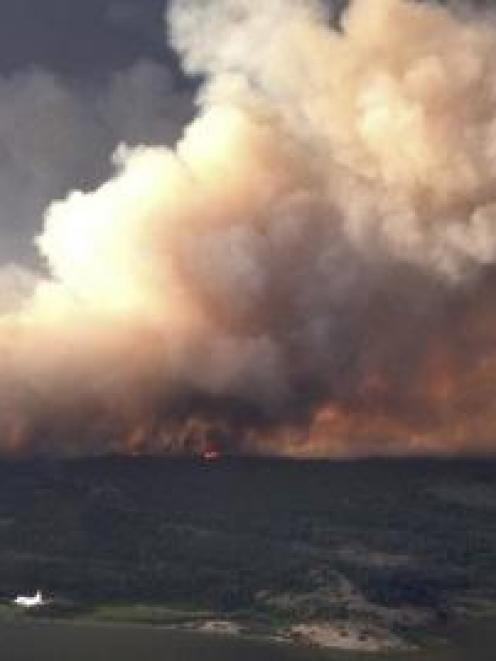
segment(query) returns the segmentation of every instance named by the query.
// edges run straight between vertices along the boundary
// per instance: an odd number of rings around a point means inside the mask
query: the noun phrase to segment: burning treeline
[[[36,240],[50,273],[36,282],[33,293],[12,304],[12,268],[3,274],[5,304],[0,333],[0,442],[4,452],[55,451],[65,452],[193,450],[213,440],[229,446],[230,451],[322,455],[496,450],[496,15],[403,0],[354,0],[333,28],[329,6],[310,0],[177,0],[168,14],[169,33],[189,72],[204,76],[197,117],[174,150],[164,147],[119,148],[115,156],[115,176],[92,193],[74,192],[47,209],[44,231]]]

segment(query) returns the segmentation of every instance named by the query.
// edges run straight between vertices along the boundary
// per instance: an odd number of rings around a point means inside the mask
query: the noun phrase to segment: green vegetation
[[[223,614],[262,629],[308,620],[386,622],[391,630],[402,632],[448,620],[455,609],[496,605],[496,462],[423,460],[344,462],[338,463],[227,459],[210,466],[194,460],[110,457],[90,460],[13,462],[0,462],[0,595],[5,601],[18,593],[40,587],[57,597],[54,614],[83,616],[103,620],[147,622],[159,624],[200,622]],[[12,609],[6,606],[0,613],[1,618],[12,616]]]

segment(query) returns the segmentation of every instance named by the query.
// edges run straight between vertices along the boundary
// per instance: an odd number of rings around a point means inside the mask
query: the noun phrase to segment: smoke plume
[[[483,452],[496,450],[496,14],[400,0],[354,0],[335,24],[328,5],[317,0],[176,0],[168,14],[169,35],[188,72],[204,78],[196,117],[173,150],[163,146],[120,147],[114,155],[115,175],[92,193],[76,191],[49,206],[37,245],[50,274],[31,283],[12,266],[0,283],[9,295],[0,297],[3,313],[0,323],[0,441],[5,452],[193,451],[213,442],[231,451],[318,456],[377,454]]]
[[[90,188],[111,174],[109,154],[120,141],[149,144],[174,141],[180,133],[181,127],[191,114],[191,95],[177,90],[170,70],[149,60],[138,60],[129,67],[104,76],[99,81],[82,81],[37,67],[18,70],[0,76],[0,258],[2,262],[16,260],[34,266],[37,257],[32,244],[33,234],[39,232],[41,215],[51,200],[66,193],[75,184]]]

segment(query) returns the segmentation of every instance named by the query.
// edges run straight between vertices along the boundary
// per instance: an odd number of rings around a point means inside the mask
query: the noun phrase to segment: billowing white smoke
[[[371,235],[387,241],[386,249],[398,256],[454,274],[474,263],[492,262],[496,245],[491,221],[495,172],[495,68],[492,62],[495,34],[494,16],[457,16],[440,7],[397,0],[355,0],[343,17],[342,32],[330,32],[323,6],[316,2],[288,2],[277,0],[262,3],[232,0],[191,3],[185,0],[177,3],[171,14],[172,35],[189,71],[206,73],[211,77],[204,93],[204,103],[231,102],[248,106],[262,104],[265,111],[276,115],[295,139],[307,146],[310,163],[320,176],[329,199],[339,208],[351,239],[369,241]]]
[[[0,349],[6,362],[0,387],[6,391],[0,419],[7,448],[104,449],[180,449],[214,438],[235,450],[318,454],[473,450],[496,448],[494,401],[496,318],[493,294],[496,251],[496,25],[492,16],[457,15],[439,7],[400,0],[355,0],[345,14],[339,32],[330,27],[328,9],[316,0],[197,0],[176,0],[169,14],[170,34],[189,71],[206,76],[197,116],[174,151],[163,147],[120,148],[115,157],[116,175],[93,193],[74,192],[47,210],[44,232],[36,242],[52,273],[16,313],[3,317]]]
[[[66,193],[76,183],[85,188],[92,188],[111,173],[109,155],[119,142],[124,140],[132,144],[175,143],[185,121],[192,115],[192,95],[176,90],[172,73],[165,67],[148,60],[140,60],[97,81],[77,81],[40,68],[29,68],[0,76],[0,156],[0,262],[19,260],[32,265],[36,260],[31,237],[40,230],[40,217],[51,200]]]

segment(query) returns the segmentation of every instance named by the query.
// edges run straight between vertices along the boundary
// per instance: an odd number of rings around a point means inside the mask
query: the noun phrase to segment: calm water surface
[[[0,661],[496,661],[496,622],[492,620],[470,625],[460,634],[453,648],[420,654],[363,655],[316,651],[235,639],[227,639],[149,629],[45,623],[27,624],[0,624]]]

